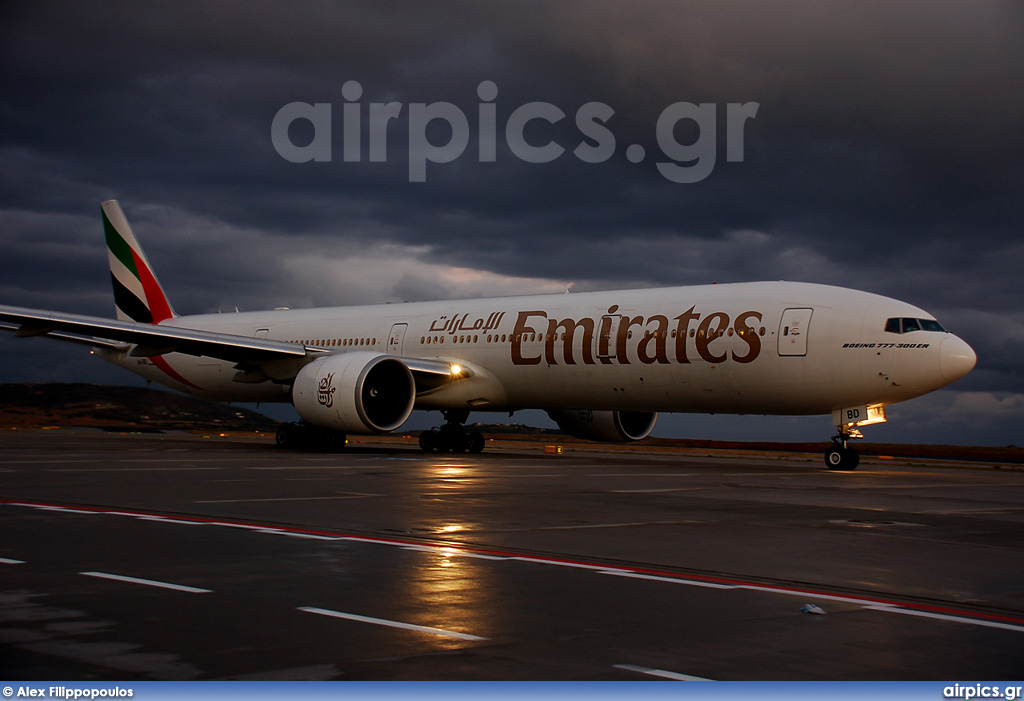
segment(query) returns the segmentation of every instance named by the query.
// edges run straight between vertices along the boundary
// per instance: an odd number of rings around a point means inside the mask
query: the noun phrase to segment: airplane
[[[885,421],[885,407],[937,390],[969,374],[977,359],[971,347],[922,309],[891,298],[835,286],[777,281],[294,310],[290,309],[181,316],[175,312],[117,201],[101,203],[117,320],[0,305],[0,325],[21,337],[45,336],[88,346],[103,359],[174,390],[222,402],[291,402],[303,422],[282,424],[276,442],[283,447],[342,448],[348,434],[380,434],[398,430],[415,410],[441,411],[446,423],[419,436],[424,451],[481,452],[484,436],[464,428],[470,412],[511,412],[527,409],[545,410],[565,434],[594,441],[625,442],[641,440],[652,432],[659,412],[783,415],[830,415],[836,432],[824,458],[831,470],[855,470],[860,458],[849,442],[862,436],[861,427]]]

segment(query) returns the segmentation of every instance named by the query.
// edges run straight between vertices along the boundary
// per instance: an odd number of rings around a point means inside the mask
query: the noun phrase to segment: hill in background
[[[240,407],[147,388],[85,384],[42,383],[38,384],[0,384],[0,426],[22,427],[47,425],[137,429],[256,431],[276,431],[278,422],[262,414]]]

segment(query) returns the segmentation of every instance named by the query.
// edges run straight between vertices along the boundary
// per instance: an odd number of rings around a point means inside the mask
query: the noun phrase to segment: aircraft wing
[[[233,362],[257,363],[306,356],[308,352],[304,346],[291,343],[173,327],[14,307],[0,306],[0,322],[6,322],[8,330],[14,330],[16,336],[24,337],[51,335],[56,338],[91,345],[94,338],[97,346],[109,347],[111,341],[134,345],[130,355],[149,356],[177,352],[195,356],[205,356]]]
[[[236,363],[241,366],[258,366],[276,361],[296,361],[285,374],[289,377],[307,362],[330,352],[325,349],[310,348],[296,343],[188,329],[165,325],[142,323],[0,305],[0,329],[12,331],[19,337],[43,336],[94,347],[127,351],[131,356],[144,357],[175,353],[209,357]],[[443,361],[413,358],[401,358],[413,373],[420,391],[434,387],[438,380],[451,377],[451,364]]]

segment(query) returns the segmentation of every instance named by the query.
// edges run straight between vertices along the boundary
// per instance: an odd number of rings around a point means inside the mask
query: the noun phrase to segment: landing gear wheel
[[[458,431],[451,431],[447,438],[452,452],[457,453],[465,453],[469,447],[469,443],[467,435],[463,429]]]
[[[422,431],[419,437],[419,446],[422,451],[426,452],[430,452],[437,447],[437,432],[434,430]]]
[[[449,410],[442,412],[446,420],[445,424],[439,428],[421,432],[419,439],[419,447],[425,452],[437,451],[439,453],[481,453],[486,445],[483,435],[478,432],[467,432],[463,424],[467,420],[469,412],[464,410]]]
[[[287,423],[281,425],[276,432],[276,445],[280,448],[288,449],[295,448],[299,442],[297,434],[297,426],[294,424]]]
[[[343,432],[325,429],[321,431],[314,441],[316,448],[324,452],[339,452],[345,449],[347,442],[347,436]]]
[[[468,434],[467,438],[468,440],[468,453],[478,454],[482,452],[485,446],[485,440],[482,434],[474,431]]]
[[[855,470],[859,463],[859,455],[856,450],[849,448],[845,448],[839,445],[834,445],[825,452],[825,461],[829,470],[838,471],[850,471]]]

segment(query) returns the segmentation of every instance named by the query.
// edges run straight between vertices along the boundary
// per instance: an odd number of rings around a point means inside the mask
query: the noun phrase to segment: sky
[[[98,203],[118,198],[179,314],[242,310],[783,279],[840,285],[894,297],[926,309],[978,351],[975,372],[947,389],[889,408],[889,424],[865,429],[877,441],[1020,445],[1024,405],[1024,281],[1024,5],[1018,2],[705,1],[563,2],[44,2],[4,3],[0,17],[0,303],[112,317],[113,305]],[[3,334],[0,338],[0,381],[139,383],[76,346]],[[677,416],[662,416],[655,435],[760,440],[826,440],[832,432],[828,418]]]

